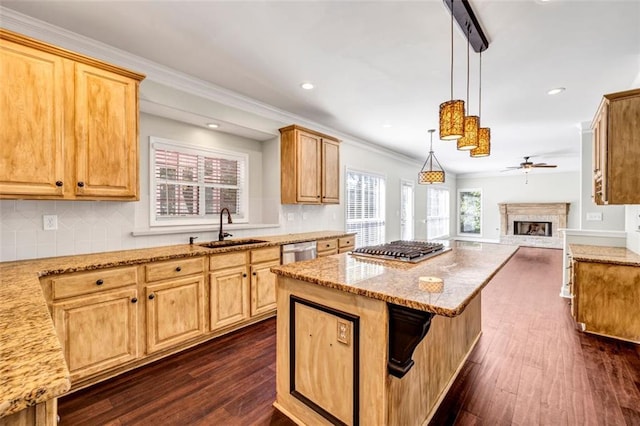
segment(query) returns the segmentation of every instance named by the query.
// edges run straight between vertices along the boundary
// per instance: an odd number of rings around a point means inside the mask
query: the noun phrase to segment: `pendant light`
[[[429,154],[421,170],[418,174],[418,183],[421,184],[445,183],[445,172],[434,154],[432,146],[434,129],[429,129],[430,137],[430,147]],[[435,169],[434,166],[434,161],[435,163]]]
[[[453,46],[453,13],[451,13],[451,56],[450,79],[450,100],[440,104],[439,115],[439,125],[440,139],[445,140],[457,140],[464,136],[464,116],[465,108],[463,100],[453,100],[453,63],[454,59]],[[453,12],[453,0],[451,0],[451,7]]]
[[[470,150],[470,156],[475,158],[476,157],[485,157],[490,155],[490,128],[486,127],[480,127],[478,131],[478,148]],[[482,64],[482,50],[479,53],[479,96],[479,117],[481,114],[481,102]]]
[[[467,24],[467,97],[466,101],[467,109],[467,114],[464,118],[464,136],[457,141],[457,150],[466,151],[474,149],[478,147],[478,132],[480,119],[479,116],[470,115],[469,91],[470,79],[470,74],[469,70],[470,64],[469,54],[470,48],[470,34],[471,32],[469,24]]]

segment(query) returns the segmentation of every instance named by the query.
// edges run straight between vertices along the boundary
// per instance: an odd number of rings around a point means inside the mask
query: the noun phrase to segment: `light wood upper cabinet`
[[[138,108],[138,82],[130,78],[84,64],[76,64],[75,70],[76,152],[76,183],[75,190],[77,196],[88,197],[136,198],[138,193],[138,130],[137,126]]]
[[[633,90],[605,95],[597,112],[592,124],[593,134],[593,161],[594,165],[593,178],[593,195],[595,204],[640,204],[640,175],[638,171],[640,167],[640,133],[640,89]]]
[[[334,138],[296,125],[292,125],[281,129],[281,203],[286,204],[306,204],[339,203],[339,141]]]
[[[63,145],[65,92],[64,75],[65,60],[55,55],[5,40],[0,40],[0,73],[2,80],[0,87],[0,147],[0,192],[4,197],[15,195],[45,195],[53,197],[61,197],[63,192],[64,172],[64,156]]]
[[[0,198],[43,199],[96,199],[135,200],[139,199],[138,156],[138,86],[145,76],[0,28],[0,67],[3,82],[0,86],[0,145]]]

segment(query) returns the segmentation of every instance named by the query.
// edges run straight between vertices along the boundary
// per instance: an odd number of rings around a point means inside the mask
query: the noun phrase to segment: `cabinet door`
[[[200,275],[146,286],[146,304],[147,320],[146,324],[147,346],[147,354],[174,346],[180,343],[201,335],[205,333],[204,292],[204,278]]]
[[[331,140],[323,139],[322,144],[322,202],[339,204],[340,171],[339,160],[339,143]]]
[[[297,147],[297,201],[308,203],[321,203],[321,138],[316,135],[298,130]]]
[[[65,83],[64,68],[66,61],[59,57],[5,40],[0,40],[0,73],[2,81],[0,85],[0,120],[2,128],[0,132],[0,196],[9,195],[43,196],[48,197],[62,196],[64,180],[63,145],[64,135]]]
[[[209,282],[210,288],[210,300],[211,330],[215,330],[230,325],[240,322],[249,318],[250,309],[249,306],[249,283],[245,266],[215,271],[211,273]]]
[[[271,272],[269,268],[280,265],[280,261],[272,261],[251,266],[251,316],[257,315],[270,312],[275,311],[276,307],[276,275]]]
[[[75,108],[76,166],[77,182],[75,182],[77,196],[138,199],[138,131],[137,127],[138,107],[137,101],[138,81],[83,64],[76,64],[75,83]]]
[[[70,371],[72,383],[79,379],[125,363],[138,357],[138,347],[137,292],[136,288],[128,288],[85,297],[79,297],[52,305],[53,317],[57,333],[62,345],[66,361]]]

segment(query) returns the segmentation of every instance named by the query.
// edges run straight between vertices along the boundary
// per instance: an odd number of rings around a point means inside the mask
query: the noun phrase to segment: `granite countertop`
[[[355,235],[341,231],[322,231],[316,232],[258,237],[251,237],[265,242],[255,244],[211,249],[188,244],[39,259],[0,263],[0,418],[17,412],[27,407],[61,395],[70,389],[69,374],[39,280],[43,276],[165,260],[252,249],[326,238],[335,238]]]
[[[569,244],[569,251],[573,259],[579,261],[616,264],[634,266],[640,266],[640,254],[634,252],[624,247],[598,246],[574,244]]]
[[[517,250],[519,246],[469,242],[451,241],[451,250],[416,264],[387,260],[376,260],[360,257],[347,253],[275,267],[271,269],[276,274],[392,303],[449,317],[458,316],[472,300]],[[420,277],[435,277],[443,280],[444,284],[441,292],[423,290],[419,284]]]

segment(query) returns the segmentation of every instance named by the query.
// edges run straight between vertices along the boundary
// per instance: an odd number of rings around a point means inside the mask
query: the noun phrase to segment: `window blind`
[[[246,180],[247,157],[243,154],[221,153],[182,146],[175,146],[157,141],[157,138],[151,138],[157,142],[151,144],[152,175],[152,219],[159,223],[174,224],[178,220],[182,223],[202,223],[202,219],[213,219],[223,207],[227,207],[236,220],[246,217]]]
[[[356,247],[380,244],[385,243],[385,179],[381,176],[347,169],[346,182],[347,204],[346,209],[346,226],[347,232],[356,232]]]

